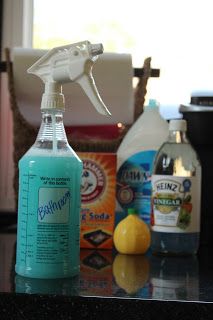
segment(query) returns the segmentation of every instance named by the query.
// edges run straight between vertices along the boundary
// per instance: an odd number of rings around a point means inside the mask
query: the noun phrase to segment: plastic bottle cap
[[[187,129],[187,124],[186,120],[170,120],[169,127],[169,131],[184,131],[184,133]]]
[[[153,99],[149,99],[149,101],[148,106],[147,104],[148,109],[153,109],[158,108],[159,104],[158,104],[157,100]]]
[[[138,211],[134,208],[128,208],[128,215],[133,214],[138,215]]]

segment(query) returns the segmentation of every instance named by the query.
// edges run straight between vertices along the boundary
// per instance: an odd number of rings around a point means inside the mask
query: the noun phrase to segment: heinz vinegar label
[[[187,233],[200,232],[200,181],[199,177],[180,177],[164,175],[152,175],[152,195],[151,218],[151,230],[160,232]]]

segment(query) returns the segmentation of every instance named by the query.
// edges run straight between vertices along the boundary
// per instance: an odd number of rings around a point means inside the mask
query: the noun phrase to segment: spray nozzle
[[[73,44],[54,48],[48,52],[29,68],[27,72],[37,75],[45,84],[45,91],[42,98],[41,109],[50,109],[55,108],[64,109],[64,98],[61,89],[61,84],[71,82],[78,82],[98,112],[105,115],[111,115],[101,98],[95,84],[92,74],[92,68],[99,55],[103,53],[103,44],[92,44],[88,41],[84,41]]]
[[[91,55],[92,55],[94,56],[99,55],[103,53],[103,45],[101,44],[90,44],[90,49]]]

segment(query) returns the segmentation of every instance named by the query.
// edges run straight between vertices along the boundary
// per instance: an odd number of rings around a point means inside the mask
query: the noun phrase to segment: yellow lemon
[[[125,290],[128,294],[132,294],[136,293],[139,289],[143,288],[148,280],[149,276],[149,269],[150,271],[149,261],[146,256],[142,255],[131,255],[117,254],[113,262],[113,274],[116,282],[119,287]]]
[[[150,246],[151,238],[150,231],[148,227],[144,221],[138,217],[137,213],[133,210],[128,210],[128,216],[121,221],[120,222],[115,229],[113,239],[115,247],[119,253],[128,254],[142,254],[146,252]]]

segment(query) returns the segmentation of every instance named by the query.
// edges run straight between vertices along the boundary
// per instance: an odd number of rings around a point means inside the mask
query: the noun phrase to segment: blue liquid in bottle
[[[22,158],[19,163],[19,191],[18,224],[16,266],[15,267],[17,273],[22,276],[37,278],[63,278],[76,275],[79,271],[79,250],[80,222],[80,186],[82,170],[82,163],[68,144],[64,129],[62,112],[56,110],[49,112],[43,112],[42,123],[36,142]]]

